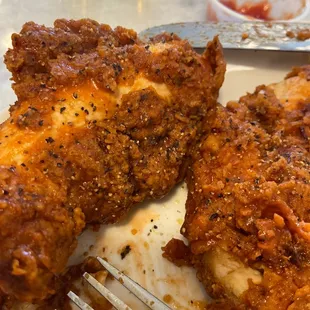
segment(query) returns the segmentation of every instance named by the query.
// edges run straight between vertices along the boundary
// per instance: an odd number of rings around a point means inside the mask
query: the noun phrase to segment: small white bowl
[[[297,22],[309,19],[310,9],[310,0],[269,0],[268,2],[271,6],[270,15],[268,21],[278,21],[293,22]],[[208,21],[228,21],[232,22],[239,21],[259,21],[259,19],[254,18],[250,16],[239,13],[225,5],[219,0],[207,0],[207,17]],[[238,8],[238,3],[241,7],[243,3],[249,3],[250,1],[239,0],[235,0],[237,6]],[[289,14],[293,14],[294,18],[284,18]],[[253,0],[253,3],[258,3],[259,1]]]

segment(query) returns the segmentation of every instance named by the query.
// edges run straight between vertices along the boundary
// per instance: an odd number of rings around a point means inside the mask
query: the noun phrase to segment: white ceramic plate
[[[79,245],[69,264],[75,264],[84,260],[86,251],[89,255],[106,257],[113,264],[162,300],[166,294],[170,296],[169,306],[173,309],[183,310],[196,309],[202,309],[207,297],[202,287],[196,278],[194,270],[185,267],[179,268],[162,258],[161,247],[165,245],[172,237],[181,238],[179,231],[184,217],[187,191],[185,184],[181,184],[166,197],[158,201],[144,203],[131,212],[124,222],[111,226],[102,226],[98,233],[88,229],[79,237]],[[226,58],[228,65],[225,82],[220,95],[219,101],[223,104],[230,100],[236,100],[247,92],[252,92],[256,86],[282,80],[292,67],[309,63],[309,56],[305,54],[291,53],[268,52],[226,51]],[[114,293],[120,297],[133,309],[147,309],[135,297],[130,294],[116,281],[107,280],[107,285]],[[126,245],[130,245],[132,250],[122,261],[120,253]],[[8,86],[1,98],[12,98],[12,90]],[[5,111],[0,114],[0,119],[4,121],[9,112]],[[29,309],[34,307],[29,305],[19,306],[15,309]]]

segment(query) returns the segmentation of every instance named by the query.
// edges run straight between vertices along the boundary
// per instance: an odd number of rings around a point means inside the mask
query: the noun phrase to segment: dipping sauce
[[[269,16],[271,5],[267,2],[269,1],[264,1],[257,3],[246,3],[239,7],[237,5],[235,0],[221,0],[220,2],[229,8],[241,14],[246,15],[252,17],[256,19],[267,20],[271,20],[270,16]]]

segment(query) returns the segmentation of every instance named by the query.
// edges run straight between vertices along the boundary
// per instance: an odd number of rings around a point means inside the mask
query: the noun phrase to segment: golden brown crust
[[[166,246],[162,248],[163,252],[163,257],[169,260],[178,266],[190,266],[191,264],[192,256],[189,248],[185,245],[183,241],[174,238],[170,240]]]
[[[305,296],[310,268],[309,226],[310,220],[310,162],[309,145],[310,131],[309,127],[310,113],[308,99],[299,100],[292,108],[287,98],[288,104],[280,102],[270,87],[259,86],[254,93],[242,97],[239,102],[229,102],[226,109],[220,105],[207,116],[206,129],[209,129],[198,150],[193,153],[193,161],[187,176],[189,194],[186,205],[186,216],[181,232],[189,241],[192,263],[198,271],[198,277],[204,284],[209,294],[214,298],[227,300],[223,304],[240,309],[294,309],[293,302],[304,310],[308,302],[306,297],[302,301],[297,296]],[[206,263],[205,255],[217,249],[230,253],[233,259],[239,260],[246,266],[263,274],[261,284],[255,284],[250,280],[248,289],[240,296],[235,296],[215,274],[211,267]],[[308,68],[304,67],[293,74],[307,80],[303,72],[307,72]],[[179,261],[182,254],[172,254],[172,261],[177,256]]]
[[[141,43],[134,31],[118,27],[114,30],[90,20],[71,21],[57,20],[53,29],[27,22],[20,34],[13,34],[13,48],[8,51],[5,57],[6,65],[12,73],[18,101],[10,110],[10,118],[0,126],[0,163],[1,167],[0,190],[0,287],[5,293],[27,301],[41,300],[55,292],[55,276],[62,272],[76,244],[76,238],[87,223],[113,223],[121,219],[132,206],[146,199],[162,197],[184,176],[191,147],[195,144],[201,132],[202,119],[209,108],[215,104],[219,86],[225,67],[219,42],[216,38],[213,46],[209,47],[209,57],[197,55],[189,44],[172,35],[161,35],[146,43]]]
[[[60,19],[55,21],[53,29],[30,22],[26,23],[19,34],[13,34],[12,39],[13,49],[9,49],[5,56],[5,62],[9,70],[13,75],[14,84],[13,87],[19,99],[23,99],[36,96],[38,92],[43,93],[42,88],[49,90],[58,85],[75,85],[91,78],[93,78],[97,84],[109,89],[115,87],[115,75],[120,74],[119,70],[118,61],[114,62],[118,56],[112,52],[122,47],[126,49],[140,42],[137,38],[137,34],[132,30],[125,29],[121,27],[117,27],[114,32],[108,25],[101,25],[93,20],[85,19],[76,21]]]
[[[310,79],[310,65],[303,65],[305,66],[297,67],[293,67],[291,72],[287,74],[286,79],[288,79],[292,77],[298,76],[302,78],[304,78],[309,81]]]
[[[309,39],[310,39],[310,29],[306,29],[298,31],[296,36],[297,40],[301,41],[305,41]]]

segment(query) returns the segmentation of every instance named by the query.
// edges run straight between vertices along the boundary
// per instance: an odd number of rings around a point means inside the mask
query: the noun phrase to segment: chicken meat
[[[248,94],[236,102],[229,102],[226,107],[219,105],[208,113],[206,124],[206,135],[192,156],[192,162],[187,176],[188,192],[185,221],[181,230],[189,243],[187,247],[181,240],[172,239],[164,249],[164,256],[179,265],[186,264],[196,267],[198,279],[204,284],[208,293],[216,300],[208,309],[269,310],[285,310],[310,309],[310,168],[310,65],[300,68],[295,68],[283,82],[266,86],[259,86],[253,94]]]
[[[170,191],[172,187],[184,177],[191,148],[195,145],[202,131],[202,119],[216,103],[219,89],[223,81],[225,69],[221,46],[217,38],[211,41],[202,55],[197,54],[187,41],[181,40],[173,34],[162,34],[142,43],[134,31],[119,27],[114,29],[91,20],[68,21],[60,19],[50,28],[30,22],[24,25],[20,33],[12,36],[13,47],[5,54],[5,64],[12,74],[13,87],[18,99],[10,108],[10,117],[0,127],[0,287],[1,293],[28,302],[36,302],[56,293],[58,275],[62,273],[77,243],[77,237],[88,223],[114,223],[123,218],[132,206],[146,199],[161,198]]]

